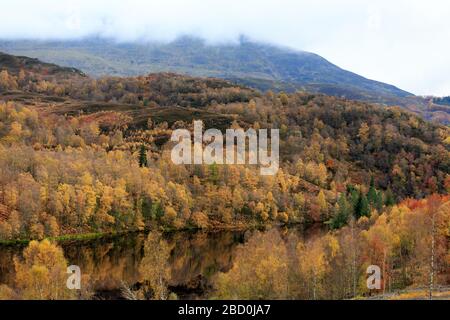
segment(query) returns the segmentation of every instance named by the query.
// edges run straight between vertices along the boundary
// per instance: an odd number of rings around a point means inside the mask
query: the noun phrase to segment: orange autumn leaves
[[[364,217],[337,231],[318,236],[305,242],[289,234],[281,234],[276,230],[253,235],[248,242],[239,248],[232,270],[219,275],[216,282],[216,297],[232,299],[342,299],[393,292],[407,288],[430,288],[430,274],[434,275],[431,291],[441,285],[448,285],[450,268],[449,259],[450,197],[434,195],[421,201],[408,200],[379,215],[375,215],[370,218]],[[381,290],[369,291],[366,286],[366,270],[369,265],[378,265],[382,271]],[[436,228],[432,228],[431,220],[434,214]],[[434,237],[435,250],[430,249]]]

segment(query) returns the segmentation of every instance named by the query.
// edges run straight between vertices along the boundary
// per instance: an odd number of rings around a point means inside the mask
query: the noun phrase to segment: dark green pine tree
[[[351,206],[353,215],[357,216],[358,209],[358,205],[360,200],[360,192],[358,192],[356,188],[352,188],[354,189],[351,189],[350,198]]]
[[[219,169],[217,163],[214,162],[214,163],[209,166],[209,179],[212,183],[216,185],[218,183],[219,177]]]
[[[376,206],[377,196],[377,192],[375,188],[375,185],[373,175],[371,178],[369,191],[368,191],[367,195],[367,199],[369,204],[371,208],[375,208]]]
[[[164,215],[164,208],[160,202],[158,201],[154,201],[156,202],[151,203],[150,214],[151,218],[154,219],[159,219],[163,217]]]
[[[338,200],[337,205],[337,210],[336,214],[331,221],[331,227],[334,229],[338,229],[342,227],[347,224],[349,216],[351,209],[349,204],[346,198],[345,194],[341,194]]]
[[[369,217],[370,217],[370,210],[369,203],[366,196],[362,193],[360,193],[359,196],[356,206],[355,211],[355,217],[358,219],[364,216]]]
[[[361,195],[360,202],[361,202],[360,207],[360,216],[370,217],[370,208],[368,200],[366,196],[365,195]]]
[[[355,190],[356,192],[356,188],[351,184],[347,184],[346,186],[347,194],[352,194]]]
[[[146,148],[144,144],[142,144],[139,151],[139,166],[142,167],[147,167],[148,163],[147,156],[147,152]]]
[[[389,207],[395,205],[396,201],[391,189],[389,188],[388,188],[385,194],[385,205]]]
[[[381,191],[377,192],[377,193],[375,205],[376,210],[379,212],[381,212],[383,208],[383,195],[382,191]]]

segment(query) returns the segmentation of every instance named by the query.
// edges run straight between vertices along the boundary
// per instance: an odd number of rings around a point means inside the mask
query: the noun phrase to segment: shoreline
[[[151,226],[147,227],[142,230],[131,230],[123,231],[101,232],[81,233],[73,234],[67,234],[54,237],[45,237],[42,239],[24,239],[4,240],[0,240],[0,247],[23,246],[27,245],[32,241],[41,241],[45,239],[59,243],[63,243],[73,241],[77,242],[88,241],[111,238],[136,233],[147,233],[153,231],[159,231],[163,233],[186,232],[196,232],[200,231],[209,232],[236,231],[263,230],[272,227],[292,227],[302,225],[306,226],[311,224],[307,223],[276,224],[266,224],[254,223],[256,224],[240,225],[225,225],[206,228],[200,228],[191,226],[179,229],[159,226]]]

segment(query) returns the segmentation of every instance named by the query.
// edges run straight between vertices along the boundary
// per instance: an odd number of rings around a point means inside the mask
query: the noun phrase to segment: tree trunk
[[[313,300],[316,300],[316,276],[314,272],[313,275]]]
[[[351,222],[351,228],[352,248],[352,270],[353,290],[353,297],[356,297],[356,282],[357,284],[356,275],[356,251],[355,247],[354,230],[354,220],[352,217]]]
[[[433,211],[432,216],[432,232],[431,236],[432,240],[431,245],[430,269],[429,280],[429,299],[432,300],[433,298],[434,278],[434,271],[435,265],[434,267],[435,261],[434,263],[435,257],[435,214]]]

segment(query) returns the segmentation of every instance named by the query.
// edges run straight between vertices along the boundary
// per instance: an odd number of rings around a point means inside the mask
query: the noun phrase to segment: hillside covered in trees
[[[275,284],[285,289],[284,282],[292,277],[305,280],[305,287],[291,287],[289,293],[275,287],[267,291],[264,283],[253,292],[245,291],[246,280],[254,283],[247,269],[235,267],[217,279],[216,296],[231,298],[347,298],[363,293],[359,283],[368,256],[351,256],[355,251],[378,259],[390,276],[386,286],[404,287],[416,283],[423,283],[427,270],[427,240],[435,239],[437,265],[432,269],[445,284],[448,252],[448,230],[450,178],[450,132],[448,127],[430,123],[413,114],[396,107],[391,108],[301,91],[291,94],[256,91],[227,81],[211,78],[204,79],[165,73],[129,78],[111,77],[92,79],[78,71],[16,58],[13,67],[0,70],[0,239],[4,244],[22,240],[52,238],[91,233],[114,233],[159,228],[166,230],[183,229],[246,229],[303,223],[320,223],[329,226],[330,234],[311,243],[295,241],[288,246],[275,232],[248,242],[237,256],[237,266],[244,257],[258,260],[260,251],[277,255],[270,261],[283,261],[266,270],[278,275]],[[205,128],[280,128],[280,169],[275,176],[261,176],[257,167],[249,165],[174,165],[170,159],[171,133],[176,128],[191,128],[194,119],[204,120]],[[324,280],[337,278],[339,273],[345,275],[342,286],[332,291],[323,290]],[[44,242],[31,244],[31,250],[52,250],[57,252],[59,265],[65,265],[58,250]],[[266,250],[252,250],[257,243],[269,246]],[[439,227],[429,231],[429,221],[435,221]],[[309,278],[311,269],[318,273],[316,278]],[[411,264],[420,271],[411,274]],[[297,261],[295,256],[308,257]],[[244,287],[231,285],[240,282]],[[291,273],[292,262],[296,271]]]
[[[158,74],[134,78],[111,78],[91,79],[67,68],[65,78],[46,72],[37,73],[25,63],[21,69],[10,73],[4,69],[0,74],[1,103],[0,108],[1,170],[0,183],[0,201],[9,218],[3,218],[0,231],[3,239],[39,238],[74,233],[115,231],[141,229],[154,223],[172,228],[230,226],[245,226],[268,223],[331,222],[338,227],[344,225],[350,216],[368,216],[405,198],[422,198],[435,193],[446,193],[450,185],[449,130],[445,127],[431,124],[397,108],[385,108],[338,98],[301,92],[293,94],[260,93],[222,80],[193,78],[170,74]],[[256,168],[251,166],[176,166],[169,159],[169,137],[174,128],[192,127],[192,119],[204,119],[206,127],[280,128],[282,166],[275,177],[260,177]]]
[[[434,98],[433,101],[434,103],[442,105],[449,105],[450,107],[450,96],[445,96],[447,97]]]
[[[263,91],[270,90],[277,92],[283,91],[292,93],[298,90],[391,106],[398,105],[429,120],[445,124],[450,124],[450,108],[446,105],[412,94],[388,84],[368,79],[354,73],[342,69],[316,54],[252,41],[242,37],[238,43],[222,44],[209,44],[198,38],[182,37],[170,43],[150,42],[137,42],[119,43],[112,40],[93,38],[69,41],[6,40],[0,41],[0,50],[12,54],[29,56],[68,67],[75,67],[94,77],[115,76],[125,77],[138,76],[145,72],[169,72],[200,77],[219,77]]]
[[[136,76],[141,74],[143,69],[153,72],[174,72],[193,76],[226,78],[238,81],[248,81],[259,88],[266,81],[283,86],[297,88],[306,86],[318,91],[327,89],[334,94],[346,92],[350,96],[359,96],[375,101],[390,100],[400,97],[412,96],[412,94],[391,85],[371,80],[340,68],[318,55],[308,52],[257,42],[241,37],[238,43],[210,44],[199,38],[185,36],[168,43],[160,42],[129,42],[119,43],[113,40],[94,38],[70,41],[34,41],[28,40],[0,41],[0,49],[9,53],[30,56],[65,66],[76,67],[93,76]]]

